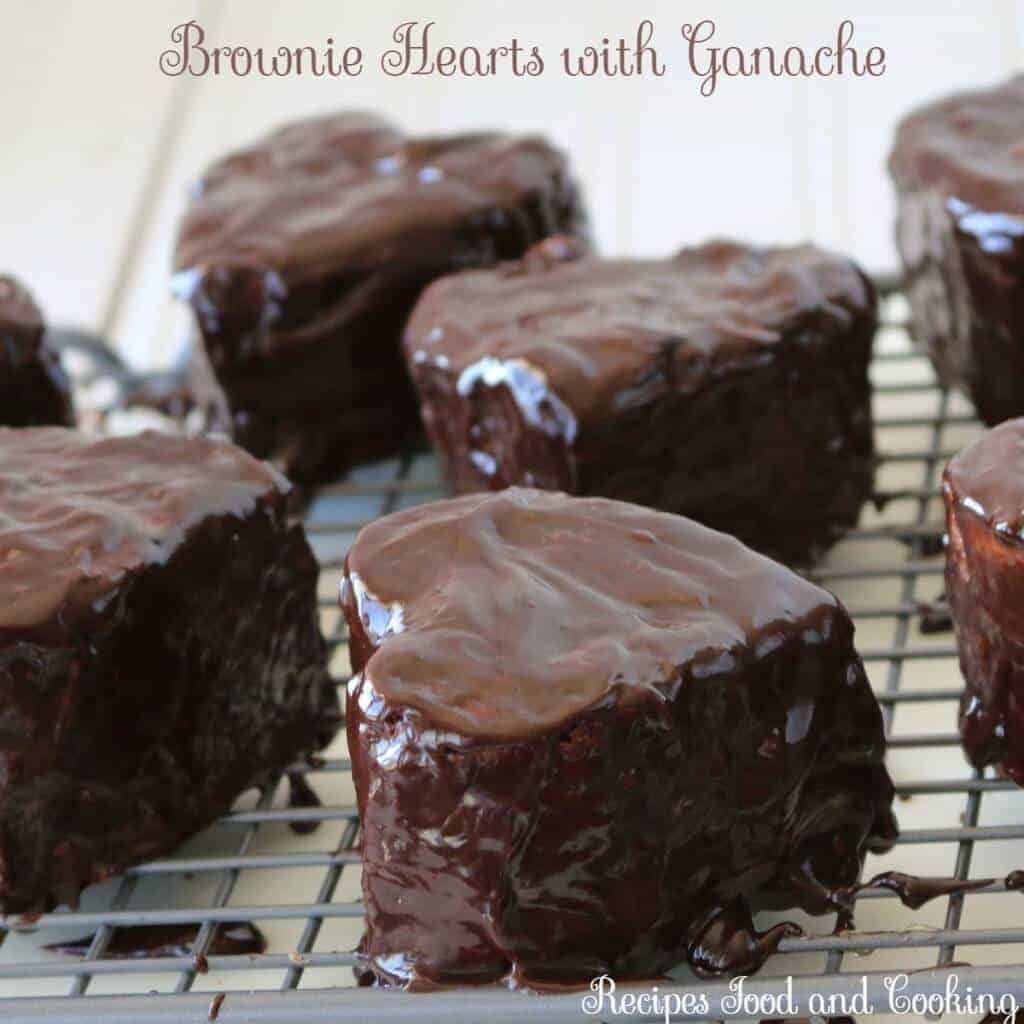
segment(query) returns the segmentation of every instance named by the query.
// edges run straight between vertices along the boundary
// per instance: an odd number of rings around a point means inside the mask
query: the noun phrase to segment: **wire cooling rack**
[[[976,892],[944,898],[912,913],[889,892],[865,892],[856,903],[857,930],[834,937],[831,918],[802,918],[807,937],[788,939],[747,989],[762,994],[782,991],[785,976],[793,976],[795,996],[851,992],[867,978],[868,991],[883,1009],[886,978],[906,973],[910,992],[941,992],[953,968],[963,989],[1024,998],[1024,895],[1005,891],[1004,877],[1024,864],[1024,793],[994,775],[972,771],[961,756],[956,731],[956,708],[961,686],[952,633],[921,630],[942,587],[940,475],[945,460],[981,431],[965,401],[938,388],[926,358],[909,344],[902,295],[887,294],[872,370],[879,462],[876,503],[865,510],[861,523],[808,575],[837,593],[855,616],[861,653],[885,713],[902,834],[893,853],[867,861],[865,877],[882,870],[996,880]],[[205,1020],[271,1024],[384,1020],[522,1021],[584,1020],[579,993],[534,998],[493,987],[415,995],[354,988],[351,952],[360,934],[358,823],[344,739],[338,739],[320,763],[295,766],[321,798],[322,806],[290,806],[286,778],[264,792],[246,795],[231,814],[166,860],[144,864],[86,893],[79,909],[0,923],[0,1020],[11,1023],[103,1021],[108,1024]],[[431,457],[412,455],[361,469],[319,495],[307,515],[308,532],[322,565],[319,598],[334,672],[341,686],[348,673],[344,626],[335,604],[343,557],[358,528],[379,515],[444,495]],[[197,926],[193,949],[154,958],[112,958],[113,941],[144,925]],[[268,937],[264,954],[213,955],[218,929],[236,921],[254,922]],[[713,1018],[729,1017],[720,1004],[726,983],[702,983],[681,970],[660,991],[701,991],[709,997]],[[45,951],[47,945],[87,937],[84,953],[73,957]]]

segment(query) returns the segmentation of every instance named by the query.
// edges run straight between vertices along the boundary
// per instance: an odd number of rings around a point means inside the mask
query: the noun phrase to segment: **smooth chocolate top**
[[[92,608],[99,609],[125,575],[148,564],[165,562],[174,552],[190,528],[211,515],[247,515],[261,498],[288,490],[287,482],[275,471],[231,444],[195,437],[176,436],[149,431],[128,437],[96,438],[60,428],[0,429],[0,629],[24,629],[45,625],[56,616],[66,625]]]
[[[44,323],[41,311],[28,291],[14,277],[0,274],[0,337],[7,337],[12,333],[34,339],[37,344],[43,330]]]
[[[983,210],[1024,215],[1024,75],[1019,75],[997,87],[958,93],[922,107],[908,115],[899,125],[889,163],[890,170],[897,184],[905,188],[929,188]]]
[[[478,133],[447,137],[408,138],[387,122],[368,114],[351,113],[293,123],[214,164],[198,183],[179,236],[175,264],[176,271],[200,271],[212,267],[256,267],[274,271],[287,283],[345,269],[370,268],[393,262],[430,265],[440,247],[447,263],[452,238],[473,214],[488,214],[497,208],[512,211],[528,200],[545,196],[567,169],[563,156],[540,138]],[[178,290],[187,294],[194,272],[178,278]]]
[[[796,337],[801,327],[814,328],[801,342],[848,327],[854,318],[873,309],[875,299],[871,286],[852,262],[809,245],[786,248],[757,248],[727,241],[713,241],[663,260],[604,260],[584,256],[568,239],[548,239],[532,249],[522,261],[445,277],[428,287],[410,319],[405,336],[406,355],[412,363],[431,361],[459,376],[460,390],[469,390],[476,379],[510,384],[523,404],[545,390],[553,391],[581,419],[645,403],[665,391],[696,391],[712,374],[759,359],[783,338]]]
[[[988,523],[991,528],[1000,533],[1024,539],[1024,417],[1007,421],[988,431],[952,459],[944,474],[948,497],[969,509]]]
[[[667,694],[680,680],[681,670],[708,674],[763,655],[797,633],[820,641],[839,607],[833,596],[728,536],[686,519],[615,501],[515,488],[494,494],[474,495],[420,506],[380,519],[362,530],[348,556],[342,601],[354,608],[374,651],[364,668],[366,682],[390,703],[418,709],[438,728],[485,740],[520,737],[555,728],[613,695],[626,704],[654,690]]]

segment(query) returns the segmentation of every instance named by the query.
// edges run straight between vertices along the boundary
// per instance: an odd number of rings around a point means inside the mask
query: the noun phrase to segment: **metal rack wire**
[[[996,879],[973,893],[948,897],[914,914],[886,891],[862,893],[857,906],[858,931],[833,936],[828,919],[806,919],[807,936],[788,939],[750,987],[753,992],[780,991],[785,975],[795,975],[796,994],[846,992],[867,973],[870,991],[879,994],[888,974],[912,971],[911,990],[939,990],[951,965],[975,992],[1012,993],[1024,1004],[1024,901],[1001,880],[1023,864],[1024,794],[998,777],[969,770],[959,749],[954,716],[961,686],[952,634],[922,633],[922,613],[941,591],[943,561],[936,542],[942,530],[937,478],[946,459],[980,431],[964,401],[937,388],[928,362],[906,338],[903,297],[893,293],[884,301],[884,323],[872,368],[879,461],[877,504],[809,576],[836,592],[854,614],[862,656],[883,707],[903,829],[896,850],[875,866],[918,873]],[[578,993],[531,999],[497,989],[451,991],[424,996],[354,989],[350,970],[362,912],[358,897],[358,825],[343,740],[314,765],[297,765],[325,801],[322,807],[284,807],[284,782],[258,794],[172,858],[138,866],[87,895],[80,910],[0,922],[0,1020],[15,1022],[205,1020],[215,993],[228,993],[217,1009],[224,1022],[308,1022],[352,1020],[583,1020]],[[336,609],[336,587],[345,550],[361,524],[392,510],[442,495],[431,457],[410,456],[360,470],[318,495],[306,522],[322,566],[320,605],[339,684],[346,678],[345,634]],[[117,932],[144,925],[196,925],[193,954],[127,959],[109,955]],[[217,928],[238,920],[258,922],[270,943],[261,955],[212,955]],[[681,972],[662,992],[700,990],[711,998],[712,1016],[720,1017],[725,984],[707,985]],[[70,959],[42,949],[55,939],[92,934],[84,955]],[[293,835],[290,825],[319,826],[311,835]]]

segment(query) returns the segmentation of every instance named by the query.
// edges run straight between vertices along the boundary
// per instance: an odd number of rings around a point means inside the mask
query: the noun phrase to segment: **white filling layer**
[[[576,419],[569,407],[549,388],[546,374],[521,359],[501,360],[491,356],[486,356],[462,371],[457,382],[457,392],[463,396],[469,396],[478,384],[493,388],[503,385],[508,389],[527,422],[542,430],[550,436],[563,439],[567,444],[572,444],[575,439],[578,427]]]

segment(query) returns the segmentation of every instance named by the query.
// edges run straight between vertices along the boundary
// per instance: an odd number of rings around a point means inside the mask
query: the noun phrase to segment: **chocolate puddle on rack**
[[[755,974],[777,950],[785,939],[803,937],[806,933],[799,925],[784,920],[763,932],[758,931],[744,903],[736,901],[714,915],[688,949],[687,959],[694,972],[702,977],[713,978]],[[949,877],[918,876],[898,871],[889,871],[876,875],[867,881],[832,893],[831,898],[839,910],[834,935],[854,930],[854,906],[856,897],[865,892],[887,890],[893,892],[904,906],[915,911],[936,899],[986,889],[997,881],[993,878],[966,880]],[[1006,877],[1006,889],[1024,889],[1024,869]],[[851,1017],[827,1018],[841,1024]]]
[[[200,925],[145,925],[141,926],[116,929],[103,955],[107,959],[143,959],[192,956]],[[205,955],[259,955],[265,951],[267,944],[264,934],[250,921],[225,922],[218,927]],[[94,934],[78,938],[45,945],[44,950],[67,956],[86,957],[94,939]],[[204,956],[196,959],[196,970],[203,974]]]

